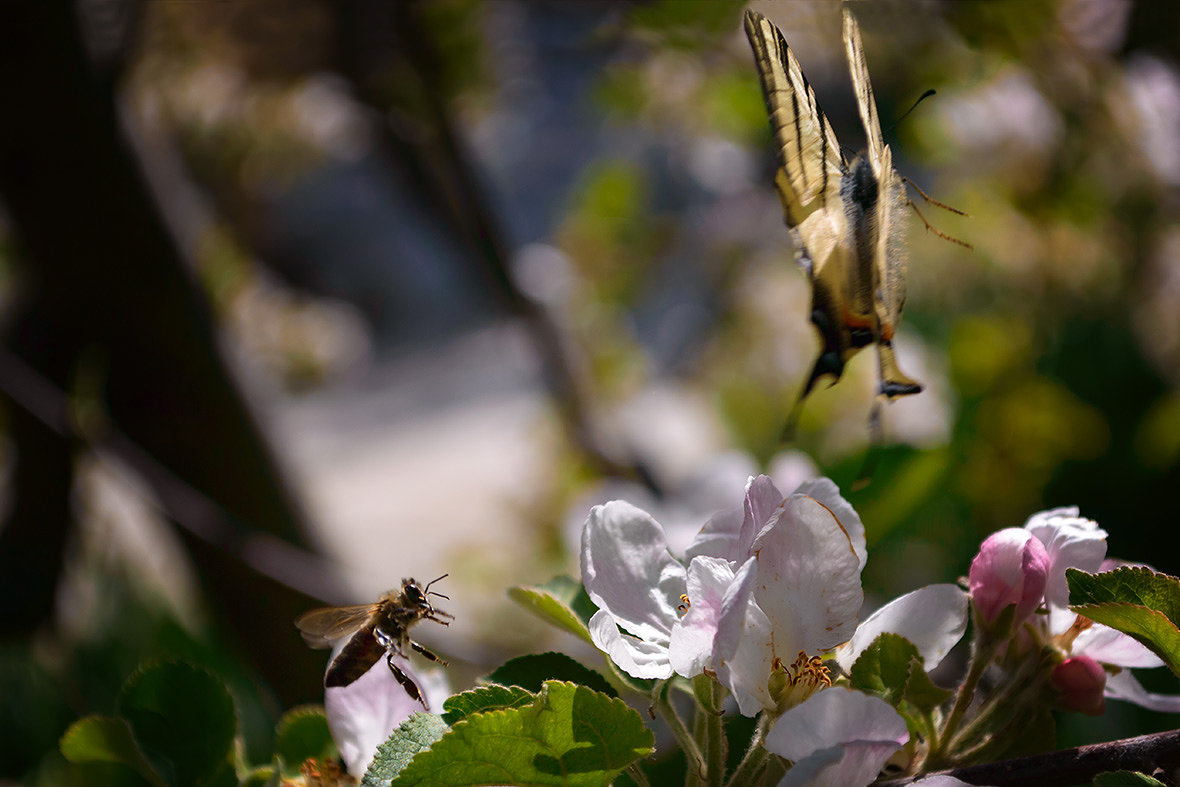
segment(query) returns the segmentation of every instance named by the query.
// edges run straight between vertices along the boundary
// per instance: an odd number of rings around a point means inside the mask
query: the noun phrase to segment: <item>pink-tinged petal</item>
[[[1050,677],[1052,683],[1059,693],[1058,702],[1063,709],[1074,711],[1094,716],[1102,715],[1105,710],[1105,700],[1104,691],[1108,677],[1100,664],[1087,656],[1075,656],[1064,660],[1053,668]]]
[[[769,751],[793,761],[795,765],[779,785],[843,785],[858,787],[871,783],[892,754],[898,750],[908,738],[905,722],[889,704],[878,698],[842,688],[833,688],[818,693],[781,716],[767,735],[765,745]]]
[[[837,651],[837,660],[842,669],[848,671],[862,652],[881,634],[887,632],[899,634],[918,647],[928,671],[939,664],[950,650],[962,637],[966,629],[968,601],[967,595],[959,586],[952,584],[938,584],[925,587],[902,596],[877,610],[857,628],[851,640]]]
[[[922,786],[923,787],[976,787],[976,785],[963,781],[951,776],[943,774],[936,774],[921,778],[913,783],[914,787]]]
[[[608,655],[613,663],[632,677],[662,679],[670,677],[672,673],[667,644],[647,641],[620,631],[615,619],[608,611],[600,609],[591,618],[588,624],[593,644]]]
[[[1043,597],[1048,571],[1048,556],[1043,544],[1028,531],[1020,528],[1008,528],[992,534],[984,541],[969,570],[969,582],[971,597],[983,621],[990,624],[1010,605],[1016,605],[1013,626],[1019,625],[1036,609]]]
[[[796,490],[794,494],[803,494],[813,498],[829,509],[848,533],[862,570],[867,560],[867,554],[864,525],[856,511],[840,494],[837,485],[828,478],[818,478],[801,484]]]
[[[642,640],[667,647],[672,626],[678,619],[677,607],[686,588],[685,569],[668,551],[663,529],[650,515],[624,501],[613,501],[592,509],[582,533],[581,568],[583,583],[590,597],[599,608],[608,611],[623,629]]]
[[[759,534],[768,524],[777,511],[784,498],[769,476],[761,475],[750,479],[747,486],[744,507],[744,516],[739,538],[743,553],[736,559],[743,562],[751,553],[752,545]]]
[[[736,507],[718,513],[708,520],[686,551],[684,556],[687,562],[698,556],[706,556],[722,558],[732,562],[740,562],[744,560],[748,545],[741,545],[740,534],[744,518],[744,511],[742,507]]]
[[[714,641],[713,666],[719,681],[731,691],[743,716],[753,716],[765,709],[774,708],[775,703],[770,694],[768,682],[773,665],[775,640],[770,621],[753,600],[753,593],[757,580],[758,565],[755,558],[749,558],[736,573],[732,584],[723,599],[717,634]]]
[[[828,508],[809,496],[797,494],[785,500],[755,541],[753,551],[758,561],[758,581],[754,599],[770,620],[774,631],[776,652],[788,664],[800,650],[813,654],[838,645],[852,637],[863,598],[860,576],[860,562],[849,534]]]
[[[1077,507],[1067,507],[1038,513],[1031,517],[1024,528],[1033,534],[1045,546],[1049,559],[1049,571],[1045,595],[1046,600],[1051,607],[1068,607],[1068,586],[1065,575],[1066,568],[1077,568],[1091,573],[1097,571],[1101,565],[1107,549],[1107,533],[1091,520],[1079,517]]]
[[[383,658],[349,686],[326,688],[324,703],[329,729],[349,773],[358,779],[365,773],[377,749],[401,723],[423,709],[421,704],[410,697],[397,681]],[[450,694],[444,674],[439,670],[418,671],[401,659],[394,657],[399,666],[419,687],[429,709],[441,713],[443,703]]]
[[[1166,713],[1180,713],[1180,695],[1168,695],[1149,692],[1143,687],[1129,670],[1124,670],[1114,675],[1108,676],[1106,684],[1106,697],[1130,702],[1154,711]]]
[[[1091,627],[1081,632],[1073,642],[1072,651],[1073,655],[1084,655],[1102,663],[1121,667],[1144,668],[1152,668],[1164,666],[1164,662],[1152,651],[1132,637],[1102,624],[1093,624]]]
[[[734,571],[728,560],[721,558],[695,557],[688,567],[687,582],[689,606],[678,623],[673,626],[669,650],[669,658],[674,672],[687,677],[694,677],[712,666],[713,649],[725,594],[734,581]]]

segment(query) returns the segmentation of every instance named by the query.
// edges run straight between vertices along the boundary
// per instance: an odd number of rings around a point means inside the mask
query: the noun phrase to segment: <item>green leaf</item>
[[[393,782],[399,787],[410,785],[445,785],[450,786],[502,784],[581,786],[609,784],[627,765],[653,752],[653,737],[637,713],[620,700],[568,682],[548,681],[530,706],[469,716],[460,722],[428,751],[415,758]]]
[[[562,680],[580,684],[613,697],[617,696],[617,692],[600,673],[588,668],[565,654],[553,652],[540,654],[531,654],[510,660],[489,675],[487,680],[507,686],[518,686],[533,692],[539,691],[546,680]]]
[[[923,713],[928,713],[939,707],[953,696],[953,691],[940,687],[933,683],[924,667],[924,660],[917,658],[910,661],[910,676],[906,686],[905,699],[907,703]]]
[[[128,725],[123,719],[101,716],[90,716],[79,720],[69,727],[60,742],[60,750],[67,760],[77,764],[102,762],[123,764],[129,766],[148,781],[155,784],[163,784],[161,778],[153,769],[137,746]]]
[[[239,776],[239,781],[240,787],[267,787],[278,784],[279,773],[273,765],[265,765],[251,770]]]
[[[849,675],[851,687],[880,697],[896,707],[904,698],[905,688],[910,676],[910,663],[913,658],[921,659],[918,648],[900,635],[882,632],[861,654],[851,668]]]
[[[236,728],[236,718],[232,699],[222,682],[210,673],[189,664],[171,661],[158,661],[142,666],[125,682],[117,701],[117,714],[127,722],[138,747],[164,781],[173,785],[194,785],[220,775],[218,771],[228,764]]]
[[[450,728],[439,716],[419,712],[401,724],[377,750],[372,763],[366,772],[360,787],[386,787],[404,769],[419,752],[430,749],[432,745],[446,734]]]
[[[333,760],[339,755],[329,730],[324,708],[310,705],[291,709],[280,719],[276,731],[275,752],[279,759],[283,777],[292,778],[298,774],[301,766],[307,759],[320,760]]]
[[[1096,775],[1092,783],[1096,787],[1164,787],[1164,783],[1144,773],[1131,771],[1114,771]]]
[[[517,707],[531,703],[534,698],[534,693],[518,686],[509,686],[493,684],[483,686],[452,696],[445,701],[443,719],[449,726],[470,715],[486,711]]]
[[[528,610],[542,619],[586,641],[592,642],[587,624],[589,618],[593,613],[593,606],[581,585],[571,578],[562,576],[555,578],[542,587],[513,587],[508,590],[509,597]]]
[[[1180,580],[1142,567],[1125,567],[1109,572],[1092,574],[1069,568],[1066,573],[1070,589],[1070,609],[1090,619],[1130,635],[1157,654],[1176,675],[1180,675]]]

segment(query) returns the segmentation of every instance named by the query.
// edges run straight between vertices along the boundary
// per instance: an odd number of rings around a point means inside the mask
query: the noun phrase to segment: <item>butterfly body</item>
[[[922,386],[899,371],[891,346],[905,300],[904,277],[906,263],[905,228],[901,215],[908,202],[902,180],[893,167],[891,152],[882,137],[855,17],[844,11],[844,39],[861,117],[868,139],[868,149],[850,162],[845,160],[828,119],[820,109],[813,90],[779,29],[755,11],[746,11],[745,28],[754,53],[780,161],[775,182],[799,264],[812,285],[811,319],[821,339],[821,349],[799,398],[796,411],[818,380],[831,376],[833,384],[841,378],[846,364],[864,346],[877,345],[881,396],[887,399],[919,392]]]
[[[408,629],[421,620],[431,620],[447,626],[452,615],[433,607],[428,598],[430,586],[442,576],[423,587],[411,578],[404,579],[400,591],[389,591],[373,604],[315,609],[299,617],[295,622],[307,643],[314,648],[330,647],[333,642],[347,636],[348,640],[332,660],[326,673],[324,684],[326,688],[347,686],[364,674],[384,655],[394,677],[414,700],[425,704],[418,686],[395,664],[394,657],[407,658],[406,647],[410,648],[427,659],[445,664],[438,656],[410,638]]]

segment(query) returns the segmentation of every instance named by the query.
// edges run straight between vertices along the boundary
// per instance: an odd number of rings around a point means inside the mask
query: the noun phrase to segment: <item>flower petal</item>
[[[753,551],[759,564],[755,600],[772,623],[776,653],[789,662],[799,650],[814,654],[844,642],[852,636],[863,597],[860,576],[860,563],[852,538],[830,510],[812,497],[796,493],[782,502],[768,526],[755,539]]]
[[[846,785],[856,787],[872,782],[891,755],[898,750],[908,738],[905,722],[889,704],[880,699],[847,689],[833,688],[818,693],[782,715],[767,735],[765,743],[767,749],[796,763],[779,785]]]
[[[624,501],[617,500],[592,508],[583,531],[581,557],[582,579],[587,592],[598,607],[609,612],[618,624],[630,634],[650,643],[667,646],[672,625],[678,620],[677,607],[686,588],[684,568],[668,551],[663,529],[649,514]]]
[[[837,651],[837,661],[846,673],[862,652],[882,633],[889,632],[901,635],[918,647],[928,671],[939,665],[950,649],[963,637],[967,623],[968,596],[959,586],[952,584],[937,584],[924,587],[895,599],[876,611],[857,628],[851,640]]]
[[[1049,569],[1045,594],[1045,599],[1051,607],[1067,608],[1069,595],[1065,572],[1067,568],[1076,568],[1089,572],[1097,571],[1105,557],[1107,533],[1091,520],[1079,517],[1077,507],[1054,509],[1034,514],[1024,527],[1042,542],[1049,556]]]
[[[712,666],[713,649],[725,594],[734,581],[734,571],[728,560],[722,558],[695,557],[689,565],[687,576],[687,593],[691,604],[681,619],[673,626],[669,648],[669,658],[674,671],[686,677],[694,677]]]
[[[1152,668],[1164,666],[1164,662],[1148,648],[1130,636],[1102,624],[1095,624],[1080,633],[1074,641],[1072,648],[1072,654],[1088,656],[1099,662],[1121,667]]]
[[[1180,713],[1180,695],[1166,695],[1149,692],[1143,687],[1129,670],[1123,670],[1117,674],[1109,676],[1106,685],[1106,696],[1113,699],[1124,700],[1155,711],[1169,713]]]
[[[600,609],[590,619],[588,626],[594,645],[607,654],[614,664],[632,677],[662,679],[670,677],[672,672],[667,645],[641,639],[620,630],[614,617],[606,610]]]
[[[324,703],[329,729],[349,773],[358,779],[365,773],[377,749],[400,724],[422,708],[395,679],[383,657],[357,680],[347,686],[326,688]],[[419,687],[429,708],[441,712],[443,701],[451,694],[442,670],[416,670],[405,661],[395,656],[397,664]]]
[[[714,641],[713,666],[719,681],[731,691],[743,716],[753,716],[765,709],[773,709],[775,704],[768,687],[774,656],[774,637],[769,620],[753,600],[754,588],[757,582],[758,566],[756,559],[751,557],[738,569],[731,586],[723,599],[717,634]]]
[[[802,494],[810,496],[828,508],[848,533],[862,569],[867,561],[867,552],[864,526],[857,512],[840,494],[837,485],[828,478],[819,478],[803,483],[795,490],[795,494]]]
[[[748,545],[742,546],[739,539],[744,517],[743,507],[735,507],[716,514],[707,521],[685,552],[685,559],[689,561],[697,556],[707,556],[723,558],[737,563],[745,559]]]
[[[784,498],[769,476],[761,475],[750,479],[747,485],[744,503],[744,517],[740,534],[740,542],[745,551],[737,560],[743,560],[749,556],[752,545],[757,536],[768,524]]]
[[[1019,528],[1006,528],[991,534],[984,540],[969,569],[970,594],[976,609],[985,624],[991,625],[1008,606],[1016,606],[1011,625],[1020,626],[1043,601],[1049,562],[1045,546],[1029,531]]]

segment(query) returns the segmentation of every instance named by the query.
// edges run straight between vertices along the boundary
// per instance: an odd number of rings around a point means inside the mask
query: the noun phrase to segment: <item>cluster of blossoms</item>
[[[599,609],[588,623],[593,641],[619,669],[636,678],[710,677],[731,694],[740,714],[760,717],[764,749],[792,763],[781,785],[868,785],[891,758],[914,771],[955,763],[955,747],[969,747],[990,734],[982,715],[961,726],[979,680],[986,670],[1006,702],[1019,692],[1023,701],[1100,714],[1106,695],[1160,710],[1180,711],[1180,698],[1147,693],[1126,668],[1162,666],[1161,660],[1132,638],[1069,611],[1065,569],[1097,570],[1103,567],[1106,533],[1071,508],[1036,514],[1024,527],[1000,531],[985,541],[970,570],[969,594],[955,584],[929,585],[892,601],[858,624],[863,598],[860,575],[866,560],[864,527],[856,512],[828,479],[810,480],[785,497],[765,475],[748,481],[743,507],[717,515],[705,525],[680,562],[668,549],[663,528],[648,513],[619,500],[592,509],[582,534],[581,565],[584,588]],[[976,639],[967,677],[949,714],[935,713],[928,740],[918,740],[896,709],[882,699],[843,686],[854,662],[882,633],[898,634],[917,647],[927,671],[937,666],[966,631],[969,603],[975,609]]]

